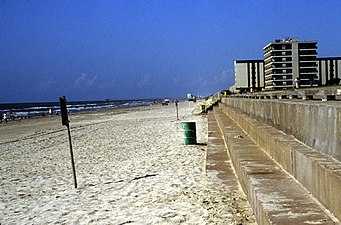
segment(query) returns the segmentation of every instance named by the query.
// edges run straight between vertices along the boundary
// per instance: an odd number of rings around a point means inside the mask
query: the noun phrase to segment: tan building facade
[[[317,58],[318,66],[318,72],[319,84],[322,85],[331,85],[336,84],[340,82],[341,76],[341,57],[325,57],[323,58]]]
[[[235,81],[235,85],[229,90],[236,92],[236,91],[241,92],[259,91],[263,89],[264,87],[264,77],[263,60],[236,60],[234,63]]]

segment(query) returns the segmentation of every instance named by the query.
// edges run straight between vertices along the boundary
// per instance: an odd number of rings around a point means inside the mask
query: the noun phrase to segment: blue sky
[[[262,59],[262,47],[276,39],[286,37],[297,37],[301,40],[318,40],[318,56],[341,56],[341,2],[337,0],[314,1],[306,0],[267,1],[263,0],[207,1],[191,1],[185,0],[175,1],[112,0],[108,1],[64,0],[0,0],[0,103],[46,101],[58,101],[58,97],[64,95],[70,100],[89,100],[179,97],[184,97],[188,93],[206,95],[228,88],[234,83],[233,61],[240,59]]]

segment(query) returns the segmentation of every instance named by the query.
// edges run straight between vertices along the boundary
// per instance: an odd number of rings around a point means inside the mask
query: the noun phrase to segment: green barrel
[[[182,134],[183,140],[182,144],[188,145],[193,144],[197,144],[196,135],[196,123],[194,122],[181,122],[180,125],[182,129]]]

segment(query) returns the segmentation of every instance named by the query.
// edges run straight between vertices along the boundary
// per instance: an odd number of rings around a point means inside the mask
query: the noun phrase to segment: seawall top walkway
[[[329,87],[322,87],[306,88],[287,90],[268,91],[260,92],[249,93],[237,94],[232,95],[229,97],[249,98],[270,99],[291,99],[314,100],[320,100],[324,101],[333,100],[341,100],[341,86],[331,86]]]

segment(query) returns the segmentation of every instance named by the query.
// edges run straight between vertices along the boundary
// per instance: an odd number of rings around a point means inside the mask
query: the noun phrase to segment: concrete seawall
[[[282,131],[293,136],[307,145],[323,153],[333,157],[339,161],[341,161],[341,104],[338,102],[318,102],[295,100],[257,99],[235,98],[222,98],[222,103],[234,108],[238,109],[242,112]]]
[[[331,157],[316,150],[300,142],[291,135],[289,135],[271,126],[266,125],[262,122],[256,119],[252,118],[241,112],[241,110],[233,108],[221,102],[218,107],[241,128],[253,141],[259,147],[269,156],[281,166],[286,172],[290,174],[303,186],[322,204],[340,220],[341,216],[341,162],[336,160]],[[238,145],[230,146],[229,150],[234,152],[241,147],[240,142]],[[242,185],[247,192],[254,188],[252,184],[249,188]],[[243,172],[237,172],[238,178],[244,178]],[[234,158],[235,154],[231,153],[234,164],[239,160]],[[255,205],[254,211],[260,210],[261,206]],[[247,156],[251,156],[254,154],[247,149]],[[251,203],[255,198],[249,195]],[[297,192],[294,188],[291,192]],[[224,126],[226,129],[231,127]],[[267,163],[262,164],[267,165]]]

